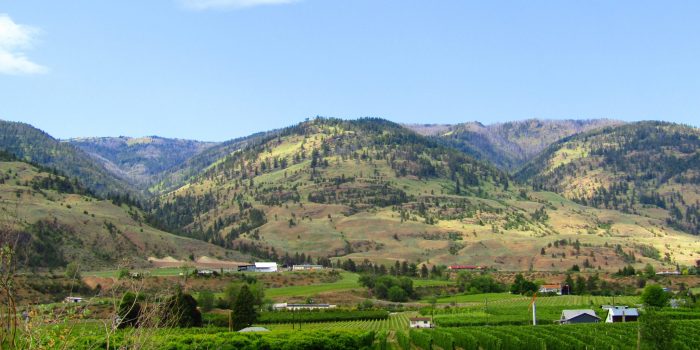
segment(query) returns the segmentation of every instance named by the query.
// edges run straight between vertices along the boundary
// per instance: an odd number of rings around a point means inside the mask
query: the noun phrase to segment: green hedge
[[[380,320],[387,319],[389,315],[388,311],[380,310],[358,311],[350,311],[329,310],[325,311],[299,311],[293,312],[289,311],[265,312],[261,313],[257,320],[256,324],[268,324],[300,322],[308,323],[313,322],[333,322],[344,321],[367,320]],[[222,327],[228,327],[228,314],[205,314],[203,317],[203,324]]]

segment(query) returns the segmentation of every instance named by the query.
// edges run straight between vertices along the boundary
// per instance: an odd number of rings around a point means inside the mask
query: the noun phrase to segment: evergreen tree
[[[233,307],[233,315],[232,320],[234,329],[239,330],[252,325],[257,319],[257,315],[254,304],[255,302],[253,294],[250,291],[247,285],[243,285],[238,294]]]

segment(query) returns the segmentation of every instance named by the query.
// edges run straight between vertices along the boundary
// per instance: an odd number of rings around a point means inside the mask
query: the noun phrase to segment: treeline
[[[351,259],[341,260],[339,259],[333,266],[347,271],[380,276],[390,275],[391,276],[398,276],[428,278],[444,278],[447,268],[445,265],[434,265],[429,268],[424,264],[418,265],[414,263],[409,263],[405,260],[401,262],[397,261],[388,268],[383,264],[374,264],[367,259],[363,260],[360,264]]]

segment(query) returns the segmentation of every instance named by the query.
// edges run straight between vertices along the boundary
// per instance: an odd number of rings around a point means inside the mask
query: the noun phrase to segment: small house
[[[297,310],[312,310],[329,309],[336,308],[336,305],[326,304],[303,304],[281,303],[277,303],[273,305],[273,309],[278,310],[290,310],[288,311]]]
[[[292,268],[293,271],[305,271],[322,270],[324,266],[320,265],[303,264],[301,265],[293,265]]]
[[[607,317],[605,321],[606,323],[629,322],[637,321],[639,314],[636,308],[619,307],[616,307],[608,309],[608,313]]]
[[[597,323],[601,320],[596,314],[594,310],[588,309],[581,309],[579,310],[563,310],[559,322],[561,324],[566,324],[589,323]]]
[[[452,265],[448,266],[449,271],[450,270],[481,270],[482,268],[481,266],[469,265]]]
[[[67,296],[69,297],[65,297],[64,302],[67,303],[79,303],[83,302],[83,298],[81,297],[77,297]]]
[[[430,318],[426,317],[416,317],[412,318],[409,318],[409,322],[410,328],[432,328],[434,327]]]
[[[207,269],[203,270],[197,270],[197,275],[200,276],[205,277],[209,277],[215,274],[215,272],[211,270],[206,270]]]
[[[561,286],[558,284],[545,284],[539,287],[539,293],[554,293],[561,294]]]
[[[277,272],[278,268],[277,263],[273,262],[256,262],[255,265],[255,272]]]
[[[667,271],[669,270],[665,271],[660,271],[655,274],[658,275],[679,275],[681,274],[680,271],[675,270],[671,271]]]

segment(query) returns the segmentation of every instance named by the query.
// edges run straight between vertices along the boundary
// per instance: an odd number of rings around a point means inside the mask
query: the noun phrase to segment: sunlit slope
[[[698,247],[696,238],[668,228],[662,220],[585,207],[548,192],[533,193],[514,185],[507,175],[493,167],[387,121],[374,119],[351,121],[316,119],[269,135],[216,161],[192,182],[160,198],[153,211],[163,227],[214,243],[271,258],[302,254],[316,258],[335,257],[391,263],[398,260],[420,263],[461,263],[493,266],[500,269],[528,269],[563,270],[577,264],[609,270],[616,269],[627,263],[641,264],[647,262],[662,265],[667,250],[670,255],[665,263],[691,262]],[[554,247],[553,241],[567,241]],[[655,254],[641,254],[651,248]]]
[[[581,204],[620,211],[658,219],[679,230],[694,234],[700,234],[700,130],[692,127],[662,122],[640,122],[579,135],[555,144],[531,162],[517,174],[518,178],[531,184],[534,188],[554,191]]]
[[[1,161],[0,166],[0,223],[6,228],[13,228],[24,237],[20,242],[27,253],[27,259],[21,263],[29,267],[60,267],[72,261],[79,261],[83,268],[116,267],[124,263],[139,266],[148,265],[148,257],[173,257],[186,260],[191,256],[200,256],[240,258],[222,248],[196,240],[173,235],[153,228],[144,223],[143,214],[137,209],[126,205],[118,206],[109,201],[95,199],[73,181],[19,161]]]

